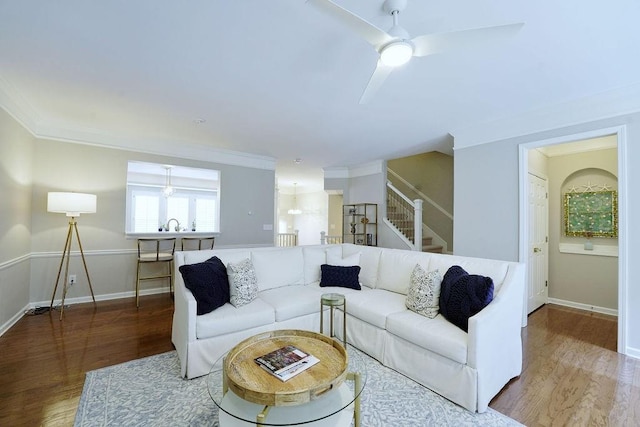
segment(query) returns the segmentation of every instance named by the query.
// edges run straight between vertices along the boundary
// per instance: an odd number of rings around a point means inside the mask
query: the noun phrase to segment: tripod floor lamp
[[[69,225],[65,244],[51,301],[50,309],[52,309],[63,266],[65,266],[65,274],[63,277],[63,288],[60,317],[61,321],[63,317],[65,300],[68,289],[68,278],[72,239],[75,232],[92,298],[95,305],[95,298],[92,287],[78,230],[76,218],[82,213],[96,213],[96,195],[83,193],[61,192],[49,192],[47,208],[48,212],[59,213],[65,213],[69,220]]]

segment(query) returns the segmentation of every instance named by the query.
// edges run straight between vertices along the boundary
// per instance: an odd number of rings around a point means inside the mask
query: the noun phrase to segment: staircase
[[[387,192],[387,218],[394,227],[412,243],[415,243],[414,214],[413,207],[407,205],[407,202],[393,195],[393,193]],[[422,237],[422,252],[442,253],[443,247],[432,243],[433,237]]]

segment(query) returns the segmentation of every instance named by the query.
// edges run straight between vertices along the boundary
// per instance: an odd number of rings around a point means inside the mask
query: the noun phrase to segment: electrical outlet
[[[76,275],[74,274],[70,274],[68,280],[69,285],[74,285],[76,282]]]

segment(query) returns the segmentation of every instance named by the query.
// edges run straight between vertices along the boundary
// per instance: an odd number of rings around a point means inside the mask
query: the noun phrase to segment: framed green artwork
[[[613,238],[617,237],[618,229],[618,216],[617,191],[596,191],[594,192],[570,193],[565,193],[564,198],[564,214],[565,236],[606,237]]]

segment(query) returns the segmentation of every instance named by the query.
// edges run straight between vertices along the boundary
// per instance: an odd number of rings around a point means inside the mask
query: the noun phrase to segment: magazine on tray
[[[314,365],[319,362],[319,359],[306,353],[292,345],[288,345],[266,354],[255,359],[255,362],[261,367],[281,380],[285,381]]]

